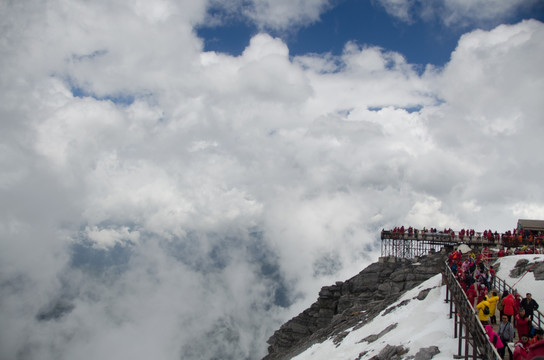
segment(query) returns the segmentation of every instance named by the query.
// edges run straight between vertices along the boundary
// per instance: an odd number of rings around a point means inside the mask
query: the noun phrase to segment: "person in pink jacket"
[[[492,326],[490,325],[486,325],[485,328],[487,334],[489,338],[489,341],[494,345],[496,349],[500,349],[504,347],[504,345],[501,340],[497,333],[494,331]]]

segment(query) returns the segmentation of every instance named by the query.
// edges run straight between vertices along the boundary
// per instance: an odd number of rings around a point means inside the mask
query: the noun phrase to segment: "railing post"
[[[457,311],[455,311],[454,318],[454,338],[457,338],[458,336],[458,328],[457,330],[458,324],[458,316]]]
[[[458,350],[458,357],[461,357],[462,355],[462,350],[463,332],[463,324],[462,320],[458,322],[459,329],[459,333]],[[465,353],[466,355],[466,352]]]
[[[468,323],[465,319],[465,328],[466,332],[465,339],[465,360],[468,360],[469,356],[469,336],[470,332],[469,330]]]

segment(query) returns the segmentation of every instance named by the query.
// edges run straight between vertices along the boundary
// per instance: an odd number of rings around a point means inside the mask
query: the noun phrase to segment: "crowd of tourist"
[[[485,241],[496,244],[501,244],[507,247],[516,247],[524,245],[534,248],[544,245],[544,233],[525,230],[520,230],[516,228],[507,231],[503,233],[498,233],[497,231],[485,230],[482,232],[477,232],[473,229],[462,229],[456,232],[450,228],[444,228],[442,231],[435,228],[426,229],[428,228],[419,229],[409,226],[399,226],[389,232],[395,237],[403,237],[404,235],[413,236],[424,238],[428,235],[439,237],[446,237],[463,241]]]
[[[474,309],[488,336],[490,341],[496,348],[503,360],[507,350],[510,359],[519,360],[528,360],[544,354],[543,330],[533,327],[534,312],[538,309],[538,304],[528,292],[523,300],[521,296],[516,290],[512,293],[505,291],[501,294],[492,286],[495,273],[493,266],[486,266],[492,254],[488,248],[484,248],[481,252],[476,253],[472,252],[464,254],[457,249],[448,255],[448,263],[458,282],[465,292],[469,302]],[[516,332],[518,336],[518,340],[515,344],[513,353],[507,345],[514,342]],[[500,321],[497,332],[493,330],[493,325],[497,326],[496,313],[500,313]]]

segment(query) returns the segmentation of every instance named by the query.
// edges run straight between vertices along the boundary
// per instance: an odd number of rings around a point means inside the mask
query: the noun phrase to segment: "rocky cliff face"
[[[316,343],[322,342],[328,338],[333,337],[339,341],[348,334],[347,329],[357,326],[371,320],[395,301],[406,291],[411,289],[440,272],[444,266],[445,254],[436,253],[414,260],[404,260],[392,258],[383,258],[378,262],[369,266],[357,275],[346,281],[323,287],[316,302],[303,312],[286,323],[270,337],[269,342],[268,355],[262,360],[271,360],[290,359]],[[427,296],[423,290],[420,296]]]

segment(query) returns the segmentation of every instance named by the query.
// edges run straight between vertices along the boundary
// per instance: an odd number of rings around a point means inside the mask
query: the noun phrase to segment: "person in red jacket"
[[[514,311],[515,315],[519,314],[521,306],[521,296],[520,294],[516,292],[514,295]]]
[[[529,345],[528,342],[529,340],[527,335],[520,335],[520,339],[515,345],[515,349],[513,353],[513,359],[516,360],[526,360],[528,355],[528,349]]]
[[[473,285],[472,283],[466,293],[467,296],[469,301],[473,308],[475,307],[475,299],[477,298],[477,294],[474,283]]]
[[[512,295],[513,294],[508,294],[507,296],[503,298],[502,302],[503,310],[503,314],[507,316],[509,322],[512,322],[514,313],[514,304],[515,306],[514,299]]]
[[[529,347],[528,351],[527,360],[529,360],[544,359],[544,340],[542,340],[530,346]]]
[[[529,318],[524,309],[521,309],[519,314],[515,316],[515,320],[516,328],[518,332],[518,336],[522,336],[525,335],[529,336],[530,328],[531,330],[531,323]]]
[[[484,284],[480,284],[477,290],[478,290],[478,297],[477,302],[479,303],[486,299],[487,297],[487,288]]]
[[[535,336],[529,340],[529,345],[533,345],[543,340],[544,340],[544,333],[543,329],[539,328],[538,328],[536,329],[535,330]]]

